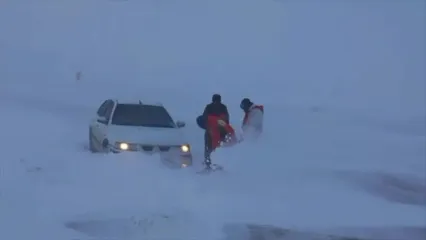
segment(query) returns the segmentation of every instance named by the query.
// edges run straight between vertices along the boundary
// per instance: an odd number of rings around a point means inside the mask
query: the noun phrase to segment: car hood
[[[109,126],[108,133],[110,141],[118,142],[135,143],[141,144],[164,145],[180,145],[186,143],[182,129],[174,128],[158,128],[144,127],[122,126]]]

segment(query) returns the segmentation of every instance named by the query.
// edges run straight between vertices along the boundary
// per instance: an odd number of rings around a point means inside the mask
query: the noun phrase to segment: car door
[[[90,126],[90,130],[93,137],[96,142],[101,143],[105,137],[106,127],[107,129],[107,124],[103,123],[100,119],[105,116],[109,105],[110,105],[110,100],[105,100],[101,105],[98,110],[96,115],[95,116],[92,120]]]
[[[103,112],[103,116],[106,121],[104,122],[99,122],[98,120],[99,125],[99,129],[98,127],[99,133],[98,132],[99,139],[103,140],[108,138],[108,128],[111,123],[111,118],[112,114],[115,104],[113,100],[108,100],[105,112]],[[108,140],[110,140],[109,138]]]
[[[106,121],[107,122],[99,122],[98,120],[98,134],[100,140],[101,138],[101,141],[106,138],[108,137],[108,126],[109,126],[111,122],[111,118],[114,107],[114,101],[110,100],[108,100],[106,107],[105,112],[101,113],[104,115],[102,115]]]

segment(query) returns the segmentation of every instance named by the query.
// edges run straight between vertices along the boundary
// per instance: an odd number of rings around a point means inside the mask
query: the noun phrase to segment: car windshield
[[[160,106],[145,105],[139,104],[118,104],[114,112],[111,125],[134,126],[152,127],[165,128],[175,128],[175,124],[173,120],[164,107]]]

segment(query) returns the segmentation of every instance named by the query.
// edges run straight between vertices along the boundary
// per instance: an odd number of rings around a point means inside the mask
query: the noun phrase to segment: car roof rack
[[[124,104],[132,104],[147,105],[160,106],[164,107],[164,104],[161,102],[143,102],[140,100],[124,100],[120,102],[119,99],[116,99],[114,100],[118,105],[119,103]]]

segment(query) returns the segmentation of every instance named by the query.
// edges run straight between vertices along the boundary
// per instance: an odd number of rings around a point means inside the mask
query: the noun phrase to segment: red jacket
[[[209,131],[212,143],[212,150],[216,149],[220,144],[221,140],[221,129],[225,130],[227,135],[228,134],[235,135],[235,131],[232,126],[225,121],[226,116],[220,116],[210,115],[208,116],[207,125],[207,130]]]

